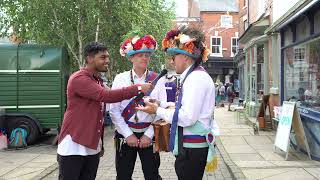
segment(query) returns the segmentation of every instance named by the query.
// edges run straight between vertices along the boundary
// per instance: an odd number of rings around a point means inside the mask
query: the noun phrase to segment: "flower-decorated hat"
[[[130,37],[123,42],[120,47],[120,52],[121,56],[125,56],[129,57],[132,55],[139,53],[152,53],[155,51],[157,47],[157,43],[155,39],[152,35],[145,35],[142,37],[137,36],[131,37]]]
[[[206,48],[206,46],[204,42],[204,36],[202,39],[202,35],[200,31],[194,30],[190,31],[190,29],[182,27],[182,28],[178,29],[174,29],[168,32],[167,32],[166,36],[162,41],[162,49],[169,54],[173,55],[176,54],[183,54],[188,56],[196,60],[201,60],[204,62],[208,60],[208,56],[210,51]]]

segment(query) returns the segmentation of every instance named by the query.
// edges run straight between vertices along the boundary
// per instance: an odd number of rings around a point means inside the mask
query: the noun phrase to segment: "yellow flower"
[[[185,43],[185,44],[183,49],[188,52],[192,54],[193,52],[194,47],[194,43],[192,42],[189,42]]]
[[[162,42],[162,48],[164,49],[169,48],[170,44],[169,40],[165,39],[163,39]]]

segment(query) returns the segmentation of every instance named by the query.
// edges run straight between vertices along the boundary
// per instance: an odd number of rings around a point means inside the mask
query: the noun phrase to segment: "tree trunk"
[[[96,42],[98,42],[99,33],[99,29],[100,19],[98,14],[97,24],[96,29],[95,43]]]
[[[59,36],[62,40],[63,39],[66,44],[68,49],[71,53],[73,57],[77,62],[78,66],[80,67],[81,64],[78,62],[80,61],[70,42],[68,41],[66,37],[63,29],[59,24],[60,24],[58,19],[57,12],[55,8],[51,2],[51,7],[54,17],[54,21],[56,26],[55,27],[56,29],[55,34]]]
[[[79,51],[78,58],[78,62],[79,68],[83,67],[85,63],[84,64],[83,57],[83,43],[82,38],[83,40],[82,36],[83,28],[83,21],[81,11],[81,7],[79,6],[78,22],[77,27],[78,43],[79,47],[78,45],[78,53]]]

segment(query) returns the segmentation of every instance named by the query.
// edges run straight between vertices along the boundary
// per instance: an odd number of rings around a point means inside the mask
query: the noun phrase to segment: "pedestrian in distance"
[[[220,103],[219,104],[220,107],[224,107],[225,93],[225,87],[221,82],[220,87],[218,91],[220,92],[218,92],[219,96]]]
[[[232,104],[235,97],[235,92],[233,90],[233,85],[234,84],[230,83],[227,88],[227,92],[228,102],[228,111],[231,111],[230,106],[231,108],[231,104]]]
[[[147,92],[153,88],[150,83],[137,84],[127,87],[111,90],[104,88],[103,81],[100,76],[100,72],[106,72],[109,61],[109,54],[105,45],[98,42],[91,42],[84,47],[85,67],[76,72],[70,76],[67,87],[67,106],[58,140],[57,159],[59,166],[59,180],[94,180],[97,172],[100,156],[103,156],[104,149],[103,144],[103,137],[104,131],[103,126],[105,107],[105,103],[112,103],[117,102],[134,97],[140,92]]]

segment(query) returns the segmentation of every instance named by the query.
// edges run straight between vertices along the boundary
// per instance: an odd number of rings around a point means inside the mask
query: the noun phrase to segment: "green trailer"
[[[0,127],[6,128],[9,133],[15,128],[24,128],[28,131],[27,144],[33,144],[41,134],[45,133],[51,129],[60,127],[66,107],[66,87],[69,74],[69,59],[65,48],[48,46],[25,44],[16,45],[14,44],[0,44],[0,109],[5,109],[0,120]]]

